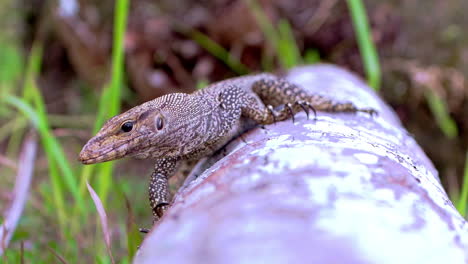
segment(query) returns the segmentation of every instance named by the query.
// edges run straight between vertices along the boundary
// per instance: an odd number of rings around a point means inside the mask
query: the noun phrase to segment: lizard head
[[[180,109],[181,105],[186,104],[186,100],[187,94],[177,93],[160,97],[133,108],[108,120],[96,135],[88,141],[80,152],[79,159],[83,164],[91,164],[118,159],[129,156],[140,158],[146,158],[151,157],[158,158],[173,155],[179,146],[174,137],[174,133],[177,129],[178,120],[174,113],[173,109]]]

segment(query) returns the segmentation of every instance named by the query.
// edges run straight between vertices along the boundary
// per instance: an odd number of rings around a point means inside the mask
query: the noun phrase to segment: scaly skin
[[[318,95],[308,94],[303,88],[270,74],[260,74],[230,79],[213,84],[202,90],[189,94],[176,93],[165,95],[135,107],[107,121],[97,135],[88,141],[80,153],[81,163],[90,164],[113,160],[129,156],[139,158],[157,158],[155,169],[151,177],[149,188],[149,197],[155,222],[161,217],[170,204],[168,188],[168,179],[174,174],[181,160],[196,160],[215,152],[241,132],[245,118],[250,119],[259,124],[265,125],[291,118],[298,112],[303,110],[308,114],[311,109],[316,115],[316,110],[332,112],[364,112],[372,115],[377,112],[372,109],[359,109],[350,103],[340,103]]]

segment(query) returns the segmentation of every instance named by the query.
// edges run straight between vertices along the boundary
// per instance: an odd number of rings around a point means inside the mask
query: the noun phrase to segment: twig
[[[62,256],[52,248],[49,246],[47,246],[47,248],[60,262],[60,263],[64,264],[68,264],[68,263],[63,256]]]
[[[110,240],[110,231],[108,227],[108,223],[107,216],[100,198],[99,197],[92,187],[91,187],[87,181],[86,182],[86,183],[88,190],[95,205],[99,216],[102,228],[105,245],[112,264],[115,264],[115,262],[112,254]]]
[[[12,169],[16,171],[17,170],[17,166],[16,162],[15,162],[7,157],[3,155],[0,154],[0,165],[3,165]]]
[[[310,34],[316,33],[326,21],[330,16],[333,8],[338,2],[337,0],[328,0],[326,1],[322,1],[313,16],[310,18],[305,27],[309,33]]]
[[[21,164],[18,169],[15,185],[13,193],[14,197],[9,209],[4,213],[4,220],[0,228],[0,257],[7,247],[21,215],[29,193],[29,189],[32,177],[37,148],[37,140],[35,134],[29,133],[24,142],[18,164]]]

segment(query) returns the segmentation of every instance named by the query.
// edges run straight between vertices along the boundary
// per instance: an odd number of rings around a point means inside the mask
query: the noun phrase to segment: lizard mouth
[[[104,154],[100,156],[93,157],[89,157],[80,153],[79,160],[82,164],[86,164],[86,165],[90,164],[94,164],[96,163],[108,161],[113,160],[111,159],[106,159],[104,155]]]
[[[109,161],[121,158],[125,156],[131,152],[131,149],[128,148],[131,142],[136,140],[140,137],[137,137],[127,140],[116,146],[105,146],[104,149],[100,141],[93,141],[92,139],[84,146],[79,155],[79,161],[84,164],[93,164],[101,162]]]
[[[83,164],[87,164],[85,165],[97,163],[101,161],[98,160],[98,158],[88,158],[84,157],[81,155],[80,154],[79,161]]]
[[[100,149],[98,153],[92,150],[92,146],[85,145],[80,153],[79,157],[79,161],[84,164],[91,164],[108,161],[120,158],[120,157],[124,155],[118,155],[119,151],[117,150],[122,146],[120,146],[116,149],[117,148],[108,148],[104,150]]]

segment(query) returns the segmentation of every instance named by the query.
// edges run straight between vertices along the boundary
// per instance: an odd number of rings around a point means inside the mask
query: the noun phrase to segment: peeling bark
[[[340,100],[350,100],[359,107],[373,107],[379,111],[379,116],[318,113],[317,120],[307,120],[305,115],[298,115],[294,124],[290,120],[251,130],[230,144],[216,156],[203,161],[209,164],[216,162],[176,195],[173,206],[145,239],[133,263],[267,263],[466,263],[468,259],[468,225],[451,203],[441,185],[435,168],[415,141],[401,125],[394,113],[360,80],[348,72],[331,65],[299,67],[289,72],[288,79],[318,93],[325,94]]]

